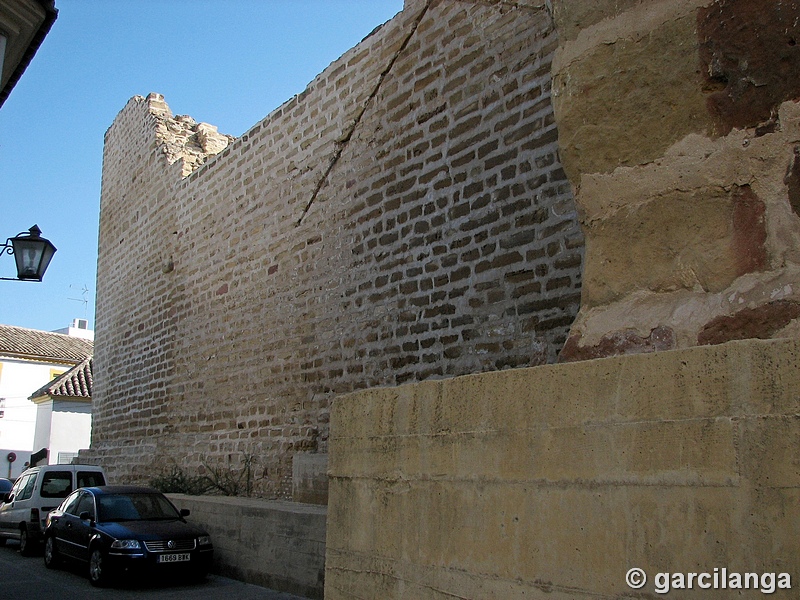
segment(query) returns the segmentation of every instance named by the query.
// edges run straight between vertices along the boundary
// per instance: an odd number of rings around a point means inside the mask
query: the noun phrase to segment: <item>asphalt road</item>
[[[107,600],[137,599],[144,600],[307,600],[300,597],[267,589],[211,574],[204,583],[196,584],[161,582],[157,583],[137,582],[101,589],[92,587],[85,575],[85,568],[69,566],[56,570],[48,570],[44,565],[42,556],[23,557],[19,554],[17,542],[9,541],[5,547],[0,547],[0,600],[84,600],[93,598]]]

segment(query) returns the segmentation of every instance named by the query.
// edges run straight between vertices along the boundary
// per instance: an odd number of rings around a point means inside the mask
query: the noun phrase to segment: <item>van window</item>
[[[42,479],[41,497],[46,498],[65,498],[72,490],[72,474],[68,471],[51,471],[44,473],[43,480]]]
[[[20,496],[21,492],[25,485],[30,475],[25,475],[19,477],[14,484],[11,492],[16,499]]]
[[[20,476],[15,483],[12,489],[12,493],[15,500],[20,500],[27,483],[30,480],[31,474],[26,475]]]
[[[77,472],[77,488],[86,487],[93,487],[105,485],[105,481],[102,473],[91,471],[86,472]]]
[[[29,475],[27,480],[22,488],[19,496],[16,500],[26,500],[31,498],[35,485],[38,473],[34,473]]]

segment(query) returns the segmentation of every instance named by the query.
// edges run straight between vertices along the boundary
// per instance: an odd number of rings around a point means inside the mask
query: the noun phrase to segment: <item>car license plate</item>
[[[158,563],[164,563],[183,562],[190,561],[190,554],[186,553],[180,554],[168,554],[160,555],[158,559]]]

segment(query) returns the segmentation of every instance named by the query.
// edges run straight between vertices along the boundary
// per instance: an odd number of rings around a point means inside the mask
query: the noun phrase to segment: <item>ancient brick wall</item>
[[[289,497],[294,453],[327,451],[329,402],[336,394],[362,388],[554,362],[579,307],[583,245],[569,185],[558,159],[556,127],[550,100],[551,62],[557,43],[550,13],[532,3],[444,1],[408,2],[404,11],[327,68],[303,91],[235,141],[187,118],[174,118],[161,97],[132,98],[108,131],[104,158],[99,257],[93,448],[86,460],[102,460],[113,477],[143,481],[173,461],[187,469],[240,467],[243,456],[252,456],[257,495]]]

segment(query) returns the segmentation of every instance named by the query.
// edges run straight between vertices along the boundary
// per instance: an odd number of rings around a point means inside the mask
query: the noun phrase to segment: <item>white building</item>
[[[54,333],[59,333],[74,337],[79,337],[94,342],[94,331],[88,328],[88,319],[74,319],[71,325],[66,328],[55,330]]]
[[[30,398],[37,408],[35,433],[33,447],[37,449],[47,448],[49,464],[68,464],[78,455],[78,451],[89,447],[91,440],[92,358],[89,357],[82,362],[32,394]]]
[[[85,338],[4,325],[0,325],[0,477],[15,477],[22,471],[31,454],[46,447],[35,447],[35,436],[37,416],[37,405],[29,399],[34,393],[88,358],[93,353],[93,343]],[[17,459],[11,464],[7,458],[13,452]],[[57,462],[57,455],[52,455],[52,460]],[[83,447],[88,447],[88,440]]]

